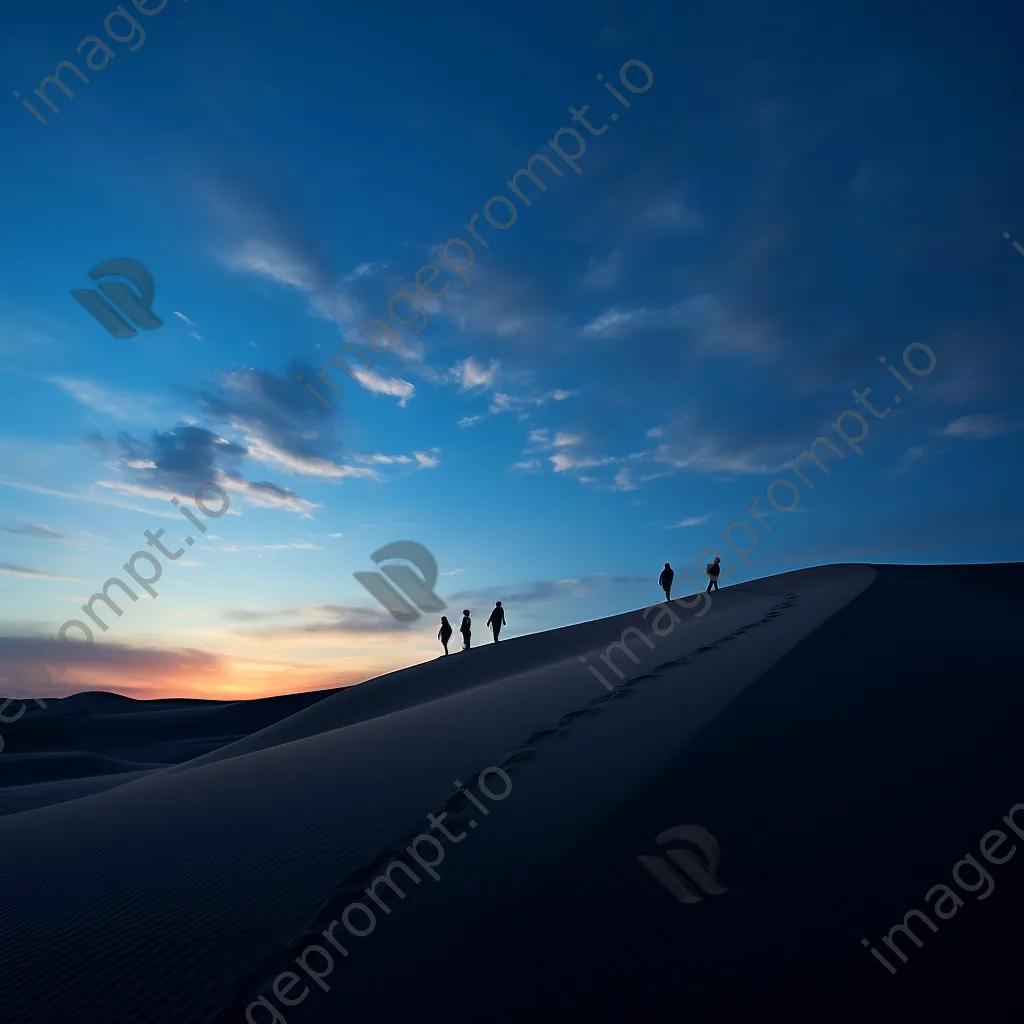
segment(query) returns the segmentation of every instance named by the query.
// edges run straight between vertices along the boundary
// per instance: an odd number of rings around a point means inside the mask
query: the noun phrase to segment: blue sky
[[[70,653],[57,692],[100,686],[135,695],[251,696],[359,679],[436,654],[436,615],[404,627],[385,614],[351,576],[386,542],[415,539],[435,553],[451,614],[472,607],[478,635],[496,597],[506,605],[510,636],[653,602],[661,563],[694,570],[721,551],[733,582],[827,561],[1020,560],[1024,259],[1002,235],[1024,238],[1020,17],[1005,5],[843,4],[518,4],[506,10],[280,4],[171,0],[157,13],[116,17],[103,29],[110,5],[62,2],[4,13],[3,181],[8,259],[0,294],[0,676],[14,691],[19,666],[146,542],[141,531],[164,527],[174,548],[190,530],[168,499],[218,479],[231,495],[231,511],[162,574],[158,598],[129,603],[91,647]],[[472,215],[483,238],[467,283],[445,269],[413,318],[353,381],[342,377],[328,409],[302,387],[369,318],[388,319],[388,302],[450,237],[464,237]],[[70,297],[94,265],[116,256],[138,259],[153,273],[161,329],[115,340]],[[772,510],[758,527],[746,508],[823,431],[846,452],[788,514]],[[538,169],[547,184],[502,232],[483,222],[484,205],[537,152],[561,170]],[[904,396],[853,454],[828,426],[868,386],[879,409]],[[65,71],[74,99],[49,86],[56,115],[32,91],[62,60],[76,60],[89,84]],[[760,536],[748,566],[719,537],[744,517]],[[587,143],[576,172],[545,143],[571,126]],[[932,374],[913,378],[901,360],[911,342],[935,352]],[[630,59],[649,66],[654,84],[629,93],[618,71]],[[16,89],[50,119],[44,126],[9,93]],[[597,134],[592,136],[567,110],[585,105]],[[878,362],[882,355],[915,385],[910,393]],[[103,63],[88,35],[102,36],[115,56]]]

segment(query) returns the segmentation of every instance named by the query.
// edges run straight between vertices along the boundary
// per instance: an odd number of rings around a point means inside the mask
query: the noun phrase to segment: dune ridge
[[[415,835],[424,831],[425,816],[451,808],[455,780],[469,780],[485,766],[501,766],[515,782],[515,794],[466,842],[447,853],[441,882],[416,888],[365,939],[356,937],[329,993],[316,989],[300,1007],[280,1009],[287,1023],[336,1018],[341,1009],[380,1010],[383,972],[401,950],[403,986],[384,985],[392,1009],[406,1002],[405,983],[425,984],[426,965],[492,914],[509,915],[632,804],[696,744],[739,720],[779,664],[817,646],[829,623],[845,621],[842,644],[870,647],[854,624],[895,593],[928,594],[929,585],[955,598],[939,628],[987,609],[1020,600],[1021,567],[825,566],[722,589],[702,619],[677,609],[682,622],[667,636],[652,635],[654,648],[631,644],[639,663],[616,657],[626,679],[609,693],[580,665],[581,654],[594,659],[640,618],[635,612],[512,640],[410,668],[349,688],[258,701],[137,709],[34,718],[27,739],[59,759],[61,745],[122,763],[128,771],[0,788],[9,812],[0,818],[0,867],[20,884],[0,923],[0,956],[21,982],[8,994],[8,1009],[19,1024],[81,1020],[82,1007],[110,1022],[244,1021],[246,1006],[293,963],[302,948]],[[810,668],[820,699],[815,714],[829,714],[827,675]],[[55,978],[45,966],[58,948],[63,968]],[[992,683],[989,701],[1014,699]]]

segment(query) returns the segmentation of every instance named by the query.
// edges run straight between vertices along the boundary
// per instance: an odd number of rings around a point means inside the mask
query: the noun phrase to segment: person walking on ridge
[[[444,648],[445,655],[449,655],[448,647],[448,643],[452,635],[453,630],[446,616],[441,616],[441,625],[438,634],[438,638],[441,642]]]
[[[471,622],[469,610],[464,610],[462,622],[460,628],[463,637],[464,645],[463,649],[468,650],[471,646]]]
[[[716,556],[713,561],[706,566],[706,571],[709,577],[709,582],[705,593],[710,593],[713,587],[715,591],[719,591],[718,580],[720,573],[720,556]]]
[[[668,562],[666,562],[664,568],[659,577],[659,585],[664,590],[666,597],[666,602],[671,601],[670,593],[672,584],[674,577],[674,572]]]
[[[500,630],[502,626],[507,624],[504,617],[504,612],[500,601],[497,601],[487,621],[486,625],[491,626],[493,633],[494,643],[498,642]]]

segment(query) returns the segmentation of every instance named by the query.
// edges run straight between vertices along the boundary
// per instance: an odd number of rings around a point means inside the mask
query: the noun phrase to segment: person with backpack
[[[500,601],[497,601],[495,606],[487,621],[486,625],[491,626],[493,633],[494,643],[498,642],[500,630],[502,626],[507,624],[505,620],[502,606]]]
[[[464,650],[470,649],[471,645],[471,622],[469,610],[464,610],[462,622],[460,628],[464,642]]]
[[[438,638],[441,642],[444,648],[444,654],[448,656],[448,643],[452,635],[453,630],[446,616],[441,616],[441,625],[438,634]]]
[[[674,577],[674,572],[667,561],[659,577],[659,586],[664,590],[666,597],[666,602],[671,601],[670,593],[672,584]]]
[[[718,580],[720,573],[720,556],[716,556],[713,561],[706,566],[706,571],[709,577],[709,582],[705,593],[710,593],[713,587],[715,591],[719,591]]]

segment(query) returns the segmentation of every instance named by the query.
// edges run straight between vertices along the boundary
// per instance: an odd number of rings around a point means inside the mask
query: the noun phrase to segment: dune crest
[[[0,866],[19,888],[0,921],[0,955],[20,982],[7,995],[7,1009],[20,1024],[79,1020],[83,1007],[111,1022],[244,1021],[246,1006],[264,995],[286,1023],[335,1019],[342,1010],[410,1012],[439,956],[482,957],[488,942],[508,958],[494,976],[517,975],[523,994],[487,1012],[494,1019],[517,1019],[549,984],[489,927],[500,925],[521,944],[544,887],[599,871],[606,914],[626,913],[615,901],[619,887],[640,886],[649,902],[629,904],[641,919],[663,913],[650,874],[630,867],[664,829],[694,821],[721,843],[727,906],[777,860],[769,850],[753,861],[757,824],[801,805],[829,820],[817,793],[830,785],[842,801],[882,800],[872,772],[889,771],[892,787],[925,786],[912,757],[876,768],[848,764],[849,751],[888,743],[892,718],[910,701],[917,716],[944,721],[960,691],[955,675],[967,655],[984,669],[973,696],[989,703],[985,727],[994,738],[1021,708],[1021,697],[996,681],[1007,652],[998,637],[979,653],[968,638],[980,615],[1000,629],[1019,613],[1021,567],[825,566],[723,588],[702,618],[677,608],[678,626],[634,612],[520,638],[408,668],[350,688],[247,702],[200,702],[151,708],[84,693],[75,714],[35,717],[30,740],[50,753],[4,754],[38,765],[33,783],[19,787],[0,777],[8,812],[0,820]],[[273,982],[345,907],[339,905],[422,831],[425,816],[449,805],[456,780],[469,780],[491,765],[515,781],[515,796],[464,844],[451,848],[439,881],[382,910],[373,936],[344,932],[346,950],[328,992],[317,986],[300,1008],[274,999]],[[780,767],[806,747],[809,760],[781,782]],[[593,983],[609,1005],[622,998],[610,978]],[[604,665],[614,686],[606,691],[583,665]],[[545,926],[565,938],[575,927],[572,914]],[[640,974],[642,957],[627,942],[620,954]],[[47,957],[59,943],[62,970],[54,976]],[[658,814],[641,814],[654,791],[661,792]],[[919,666],[921,676],[894,674],[905,661]],[[793,900],[813,898],[790,879]],[[647,622],[646,642],[628,630]],[[761,783],[775,775],[777,788],[768,794]]]

